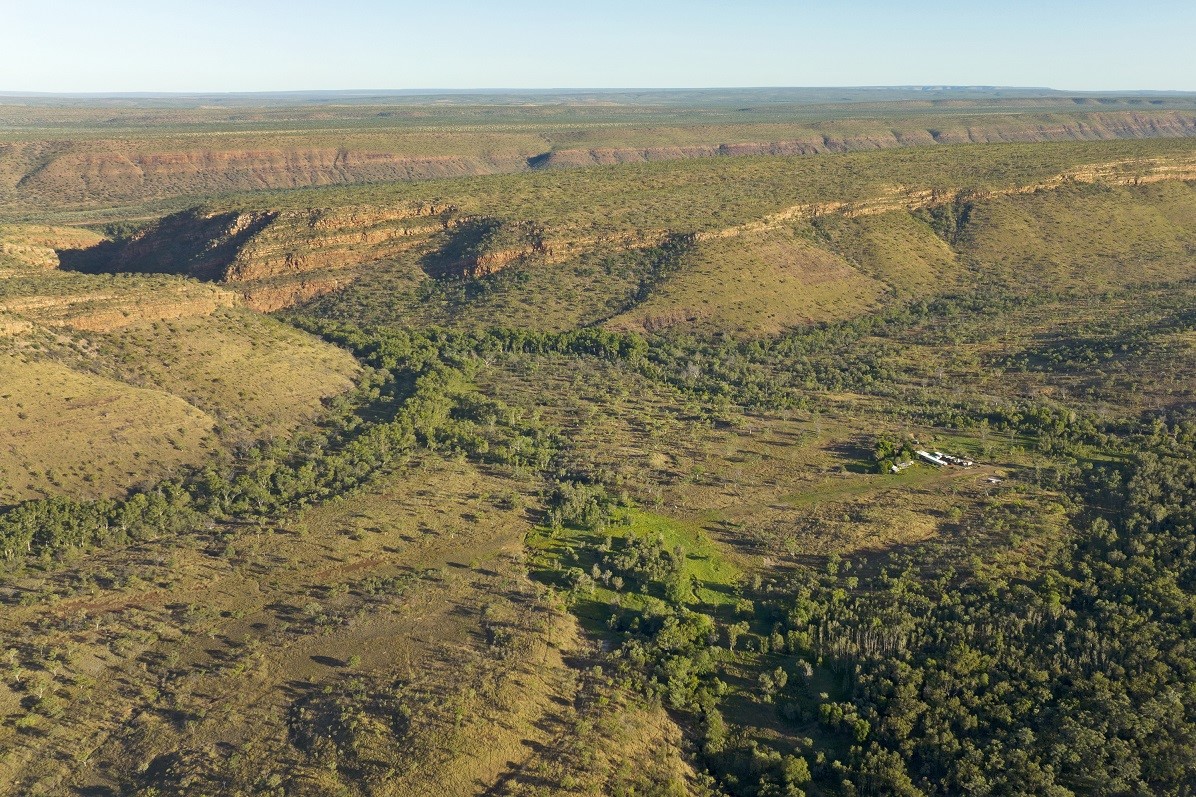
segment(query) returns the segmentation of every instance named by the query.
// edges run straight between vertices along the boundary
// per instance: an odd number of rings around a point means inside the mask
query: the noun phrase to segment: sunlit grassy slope
[[[683,262],[675,275],[665,280],[646,300],[607,323],[612,329],[660,330],[675,326],[700,330],[758,334],[775,333],[793,326],[853,316],[877,307],[887,288],[883,282],[869,276],[812,240],[809,230],[784,229],[717,240],[701,244]]]
[[[601,323],[613,329],[657,331],[668,329],[760,335],[815,322],[845,319],[902,301],[987,283],[1027,292],[1047,283],[1056,289],[1140,284],[1188,276],[1194,231],[1193,144],[1185,141],[1141,145],[1133,152],[1118,144],[999,146],[832,156],[816,160],[754,159],[678,162],[526,176],[481,178],[428,185],[390,187],[387,192],[339,189],[278,199],[378,203],[437,199],[468,213],[538,224],[547,251],[512,250],[510,262],[494,276],[449,281],[427,273],[425,261],[440,239],[400,257],[381,260],[353,272],[354,286],[311,304],[311,311],[362,320],[387,320],[409,325],[517,326],[554,330]]]
[[[55,249],[96,243],[95,234],[67,229],[11,227],[0,232],[0,395],[0,503],[56,494],[95,497],[121,493],[134,485],[175,473],[181,465],[201,463],[220,451],[288,432],[320,411],[323,399],[349,389],[359,368],[347,353],[270,318],[236,307],[237,296],[220,288],[174,277],[121,275],[86,276],[57,270]]]
[[[131,385],[94,374],[73,370],[63,364],[8,354],[0,357],[0,503],[10,503],[21,498],[59,494],[96,496],[170,472],[183,462],[201,460],[216,451],[215,419],[177,396]]]
[[[349,389],[358,367],[346,353],[271,319],[232,308],[215,314],[136,324],[108,332],[93,333],[32,325],[0,341],[3,373],[0,388],[0,502],[57,494],[92,497],[122,493],[131,486],[175,473],[181,464],[200,464],[220,451],[286,433],[319,412],[323,399]]]

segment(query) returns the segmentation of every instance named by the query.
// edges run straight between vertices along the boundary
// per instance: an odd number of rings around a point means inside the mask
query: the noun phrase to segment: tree
[[[749,631],[750,625],[745,621],[739,621],[725,626],[728,649],[733,652],[734,651],[738,640],[741,636]]]

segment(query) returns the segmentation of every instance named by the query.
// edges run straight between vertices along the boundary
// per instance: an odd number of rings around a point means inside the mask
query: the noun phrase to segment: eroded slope
[[[184,465],[204,462],[220,451],[290,431],[320,411],[324,399],[349,389],[359,369],[350,355],[283,324],[243,308],[234,293],[212,285],[161,275],[83,275],[47,268],[56,249],[46,245],[34,250],[35,257],[8,257],[0,285],[0,383],[4,400],[0,404],[0,504],[58,494],[92,498],[122,493],[133,485],[162,478]],[[23,248],[33,238],[62,247],[96,240],[81,232],[9,229],[6,239]]]

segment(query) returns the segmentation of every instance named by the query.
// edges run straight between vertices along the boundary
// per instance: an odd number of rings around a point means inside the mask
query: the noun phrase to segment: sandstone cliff
[[[183,195],[205,195],[239,191],[440,178],[513,171],[523,167],[528,153],[516,151],[491,158],[472,156],[413,157],[400,152],[356,152],[339,149],[277,149],[220,151],[208,149],[165,153],[138,153],[136,144],[109,141],[108,148],[85,152],[66,152],[53,156],[21,176],[15,186],[17,197],[52,198],[55,204],[141,200]],[[8,156],[16,160],[23,153],[12,151]]]
[[[126,241],[61,253],[65,266],[85,272],[165,273],[188,276],[203,281],[220,283],[240,293],[248,307],[269,312],[334,290],[352,280],[351,270],[364,264],[392,258],[419,246],[431,248],[434,237],[460,222],[453,206],[434,203],[416,203],[390,207],[350,207],[288,211],[226,212],[194,209],[165,216]]]
[[[596,249],[612,253],[653,247],[678,234],[689,235],[698,244],[774,230],[798,221],[832,215],[851,219],[988,200],[1003,196],[1049,191],[1077,183],[1135,185],[1196,179],[1196,158],[1181,154],[1164,157],[1127,159],[1083,165],[1052,175],[1043,172],[1034,182],[997,189],[974,189],[878,183],[871,194],[844,201],[828,201],[778,205],[779,193],[753,219],[724,226],[705,225],[694,229],[650,229],[604,228],[599,218],[586,225],[559,219],[550,225],[483,214],[469,215],[445,202],[415,202],[285,210],[226,211],[195,209],[167,216],[126,242],[97,246],[93,256],[73,250],[58,253],[66,266],[76,263],[80,270],[179,274],[218,284],[238,294],[247,306],[264,311],[278,310],[345,287],[358,277],[367,265],[400,258],[437,280],[476,279],[519,265],[564,263]],[[788,194],[796,198],[803,194],[799,187]]]
[[[982,120],[967,119],[952,123],[949,117],[932,128],[900,121],[888,127],[832,123],[795,129],[795,137],[773,141],[743,141],[684,146],[614,147],[581,149],[563,148],[537,155],[528,162],[533,168],[574,167],[706,157],[761,155],[797,156],[918,146],[970,143],[1023,143],[1141,138],[1188,137],[1196,135],[1196,114],[1172,112],[1162,114],[1129,112],[1085,115],[997,116]]]
[[[97,246],[104,240],[103,236],[85,229],[44,225],[0,225],[0,273],[15,268],[52,269],[60,267],[59,249],[85,249]]]
[[[668,129],[661,145],[637,146],[622,143],[642,137],[643,130],[593,130],[565,135],[449,138],[435,154],[423,154],[403,139],[391,141],[345,139],[342,146],[289,146],[285,140],[260,139],[260,147],[241,148],[242,139],[222,149],[218,137],[200,138],[201,146],[182,140],[169,142],[174,150],[147,152],[148,142],[122,139],[31,141],[0,143],[0,202],[33,209],[99,205],[257,190],[431,179],[514,172],[523,170],[679,159],[757,155],[801,155],[960,143],[1072,141],[1196,136],[1196,113],[1185,111],[1092,111],[1078,106],[1075,113],[1004,113],[937,117],[933,123],[916,116],[899,119],[853,119],[815,123],[773,124],[762,128],[726,126]]]
[[[142,285],[121,283],[109,289],[96,289],[92,286],[67,286],[71,291],[58,286],[46,286],[47,292],[13,296],[0,296],[0,318],[8,334],[16,334],[30,330],[33,326],[62,327],[91,332],[108,332],[146,322],[208,316],[220,308],[236,306],[239,302],[236,294],[218,287],[175,282],[171,284]]]

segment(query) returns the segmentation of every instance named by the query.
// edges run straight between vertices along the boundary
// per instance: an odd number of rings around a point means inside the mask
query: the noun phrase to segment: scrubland
[[[196,186],[58,204],[6,198],[0,269],[0,793],[18,795],[540,795],[1187,794],[1196,784],[1192,762],[1192,524],[1196,365],[1196,139],[949,144],[984,101],[1026,130],[1063,110],[1046,99],[972,98],[956,107],[856,97],[850,106],[766,107],[767,121],[742,122],[712,100],[608,108],[393,104],[389,118],[367,103],[326,110],[366,138],[396,124],[427,141],[393,146],[421,156],[490,148],[561,157],[495,173],[297,189]],[[141,108],[157,127],[135,145],[146,153],[237,126],[247,148],[285,123],[311,149],[339,142],[312,108],[265,104],[255,109]],[[877,151],[622,158],[614,149],[782,139],[784,126],[905,131],[937,130],[938,136]],[[4,106],[10,136],[110,148],[93,109],[49,105],[22,123]],[[429,133],[420,114],[459,115],[472,129]],[[946,452],[974,465],[933,467],[917,452]]]

